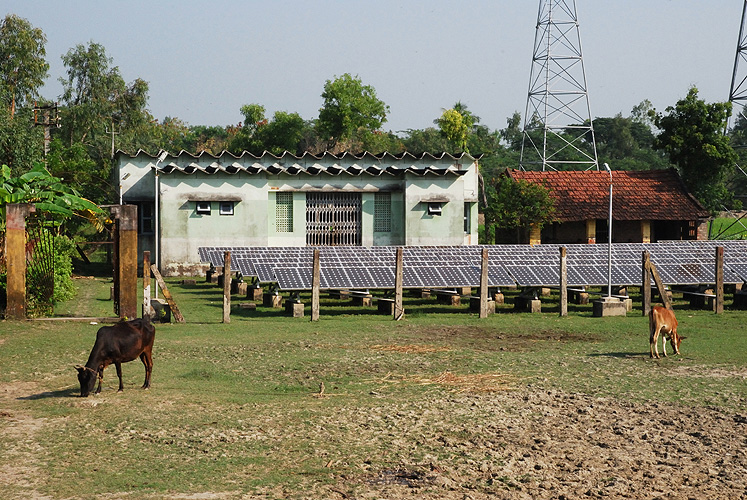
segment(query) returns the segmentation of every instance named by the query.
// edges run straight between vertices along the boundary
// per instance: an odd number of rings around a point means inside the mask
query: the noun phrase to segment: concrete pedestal
[[[449,294],[445,293],[437,293],[437,302],[443,304],[455,306],[459,306],[461,303],[461,297],[458,295]]]
[[[248,287],[248,283],[244,282],[240,282],[232,281],[231,286],[231,293],[234,294],[238,294],[245,295],[247,292]]]
[[[505,303],[505,298],[503,294],[503,293],[498,292],[493,294],[493,301],[494,301],[496,305],[501,305]]]
[[[372,306],[372,297],[369,293],[369,295],[359,296],[361,295],[354,295],[352,301],[355,306],[369,307]]]
[[[282,304],[282,296],[276,294],[270,293],[264,293],[262,297],[263,301],[263,306],[267,307],[280,308]]]
[[[470,311],[480,313],[480,297],[470,297]],[[488,315],[495,314],[495,308],[496,304],[494,300],[488,300],[487,305],[487,311]]]
[[[596,317],[619,316],[626,316],[627,311],[625,302],[615,297],[605,297],[601,299],[593,302],[593,316]]]
[[[747,309],[747,292],[740,289],[734,293],[734,297],[733,306],[736,309]]]
[[[394,299],[389,299],[381,298],[377,300],[377,313],[385,315],[394,315]]]
[[[518,311],[525,311],[533,313],[537,313],[541,312],[541,300],[522,296],[517,296],[514,300],[514,309]]]
[[[304,316],[304,304],[302,303],[291,301],[285,301],[285,309],[288,314],[295,318],[299,318]]]
[[[257,301],[261,301],[263,297],[263,291],[261,287],[257,287],[253,286],[252,287],[248,287],[247,292],[247,299],[250,300]]]

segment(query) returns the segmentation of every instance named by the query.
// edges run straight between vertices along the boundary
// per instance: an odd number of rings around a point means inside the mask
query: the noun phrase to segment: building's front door
[[[361,245],[361,218],[362,206],[360,193],[340,193],[308,192],[306,196],[306,245],[314,246]]]

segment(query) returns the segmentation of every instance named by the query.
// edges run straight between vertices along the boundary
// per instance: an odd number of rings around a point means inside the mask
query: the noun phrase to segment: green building
[[[164,275],[193,275],[203,271],[197,249],[201,246],[439,245],[477,245],[478,168],[476,159],[467,154],[453,155],[370,154],[274,155],[268,153],[258,156],[247,153],[237,156],[225,152],[217,156],[206,153],[153,156],[143,152],[129,154],[119,151],[115,158],[114,174],[119,183],[120,202],[137,205],[139,251],[148,250]]]

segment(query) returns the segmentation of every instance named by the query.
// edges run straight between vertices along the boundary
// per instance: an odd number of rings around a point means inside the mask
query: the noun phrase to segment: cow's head
[[[77,376],[80,384],[81,390],[81,397],[86,397],[93,391],[97,378],[97,372],[94,370],[88,367],[77,365],[75,367],[78,372]]]

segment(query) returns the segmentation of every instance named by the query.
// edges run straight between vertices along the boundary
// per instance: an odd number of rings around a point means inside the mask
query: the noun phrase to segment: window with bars
[[[391,232],[391,193],[375,193],[374,206],[374,232]]]
[[[276,192],[276,232],[293,232],[293,192]]]

